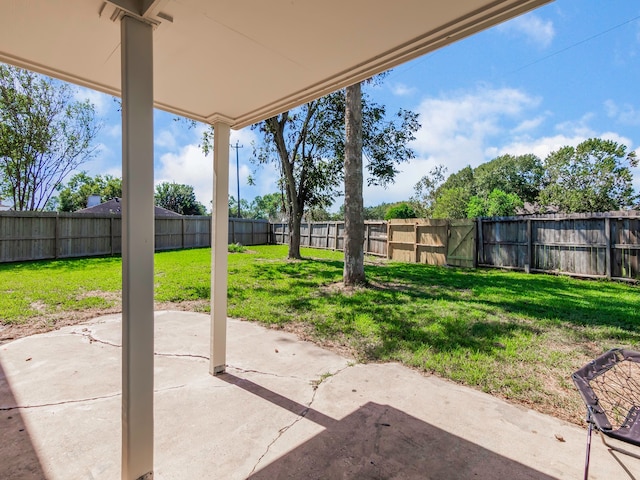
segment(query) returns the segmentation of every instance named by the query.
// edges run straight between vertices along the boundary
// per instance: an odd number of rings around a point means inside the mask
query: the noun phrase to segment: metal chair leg
[[[587,417],[588,427],[586,454],[584,473],[584,480],[588,480],[589,465],[590,459],[591,442],[592,434],[593,424],[591,420],[591,412],[589,408]]]

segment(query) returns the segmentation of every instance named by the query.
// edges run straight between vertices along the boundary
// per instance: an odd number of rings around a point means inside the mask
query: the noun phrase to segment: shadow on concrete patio
[[[21,414],[17,402],[5,373],[1,361],[0,363],[0,461],[2,476],[7,479],[42,480],[47,478],[43,470],[35,447],[32,441],[26,424]]]
[[[334,419],[314,409],[298,403],[253,382],[227,373],[220,378],[280,407],[324,427],[324,431],[250,476],[252,480],[296,479],[356,478],[361,479],[423,479],[462,478],[528,480],[534,479],[551,480],[552,477],[507,458],[427,423],[391,406],[369,402],[341,420]]]

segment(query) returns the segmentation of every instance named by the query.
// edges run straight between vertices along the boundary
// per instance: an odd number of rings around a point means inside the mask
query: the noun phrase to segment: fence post
[[[449,250],[448,252],[449,239],[451,235],[451,220],[447,218],[446,222],[446,226],[445,247],[444,249],[445,253],[445,264],[449,264],[448,263]]]
[[[230,219],[232,232],[232,243],[237,243],[236,240],[235,224],[235,220],[234,219]]]
[[[338,250],[338,240],[339,236],[338,233],[339,229],[338,222],[335,223],[334,242],[334,246],[333,250],[335,251]]]
[[[611,279],[612,273],[612,261],[611,234],[611,225],[610,218],[608,215],[604,220],[605,226],[604,230],[605,235],[606,253],[605,257],[606,267],[606,275],[607,279]]]
[[[533,268],[534,262],[533,264],[532,232],[532,228],[531,219],[527,219],[527,230],[526,228],[527,236],[527,262],[524,267],[525,267],[525,273],[530,273],[531,268]]]
[[[57,259],[59,255],[58,253],[59,251],[59,213],[56,213],[54,230],[55,232],[54,239],[55,237],[54,244],[54,258]]]
[[[370,224],[365,223],[365,237],[364,254],[368,254],[370,245],[369,242],[370,228]]]
[[[185,219],[183,218],[181,218],[181,248],[184,249],[185,247]]]
[[[483,223],[482,218],[478,218],[477,221],[478,230],[477,241],[477,247],[478,264],[485,264],[484,254],[484,250],[483,227]]]
[[[112,257],[114,254],[114,219],[113,214],[110,218],[110,253]]]
[[[326,225],[325,244],[325,249],[328,249],[329,241],[329,233],[330,223],[332,222],[327,221]]]
[[[415,222],[414,223],[414,262],[417,263],[419,262],[418,253],[418,225],[417,221]]]
[[[308,233],[308,247],[312,247],[312,230],[313,222],[311,222],[307,221]]]

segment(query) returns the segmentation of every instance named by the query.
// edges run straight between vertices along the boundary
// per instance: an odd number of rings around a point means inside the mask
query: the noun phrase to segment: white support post
[[[226,124],[217,121],[214,125],[214,175],[212,217],[212,253],[211,276],[211,333],[210,374],[215,375],[224,373],[226,364],[227,295],[228,231],[229,146],[230,127]]]
[[[126,15],[121,22],[122,123],[123,127],[122,144],[123,201],[122,268],[122,480],[149,480],[153,478],[153,439],[154,337],[154,263],[153,114],[153,87],[152,26]]]

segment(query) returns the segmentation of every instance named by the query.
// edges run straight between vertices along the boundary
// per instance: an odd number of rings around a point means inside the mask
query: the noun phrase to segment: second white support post
[[[224,373],[226,364],[227,294],[228,236],[228,197],[229,175],[229,149],[230,127],[226,124],[217,121],[214,125],[214,175],[212,217],[212,227],[211,302],[211,313],[210,374],[215,375]]]

